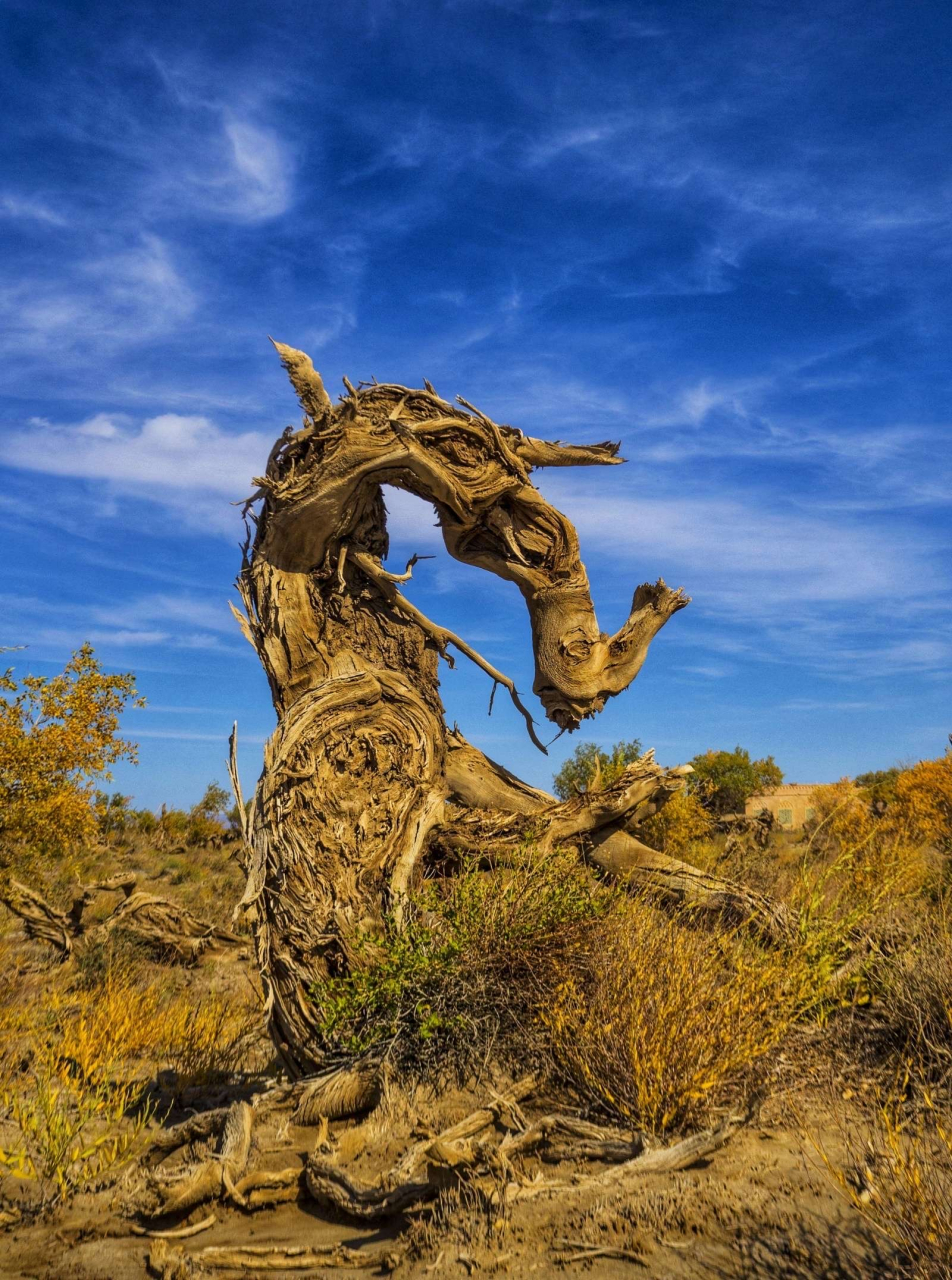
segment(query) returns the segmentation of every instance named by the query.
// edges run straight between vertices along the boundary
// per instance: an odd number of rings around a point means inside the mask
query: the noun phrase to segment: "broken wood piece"
[[[203,1162],[193,1174],[165,1194],[158,1209],[151,1216],[156,1217],[187,1211],[208,1200],[219,1198],[232,1187],[244,1171],[250,1150],[253,1116],[251,1105],[242,1101],[232,1105],[226,1113],[216,1156]]]
[[[638,1179],[647,1174],[679,1171],[687,1168],[721,1148],[746,1121],[747,1116],[732,1116],[716,1128],[702,1130],[666,1147],[649,1148],[634,1158],[598,1173],[568,1180],[561,1179],[541,1180],[517,1188],[514,1199],[531,1198],[541,1194],[556,1194],[569,1190],[576,1191],[593,1190],[605,1192],[621,1189],[629,1179]]]
[[[562,1265],[571,1265],[577,1263],[590,1261],[599,1258],[607,1258],[632,1262],[642,1266],[646,1265],[643,1255],[633,1250],[611,1245],[599,1245],[583,1241],[573,1241],[559,1238],[554,1243],[558,1251],[555,1256],[555,1261]]]
[[[136,1224],[131,1225],[131,1230],[134,1234],[154,1239],[182,1239],[192,1237],[212,1227],[217,1220],[215,1213],[211,1213],[199,1222],[191,1225],[169,1230],[159,1230],[149,1229]]]

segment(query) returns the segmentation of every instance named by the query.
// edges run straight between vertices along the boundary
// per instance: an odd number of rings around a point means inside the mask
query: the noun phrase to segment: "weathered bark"
[[[291,1072],[306,1073],[321,1065],[322,1043],[310,992],[314,981],[358,965],[367,934],[394,917],[426,849],[445,835],[483,839],[512,834],[512,796],[527,806],[545,801],[531,824],[542,841],[590,840],[597,829],[656,809],[678,782],[649,760],[610,795],[557,804],[486,761],[446,730],[438,691],[437,664],[455,646],[506,687],[540,746],[514,685],[459,638],[428,620],[398,589],[411,576],[382,568],[388,545],[381,484],[400,488],[432,502],[449,554],[515,583],[527,602],[535,660],[534,690],[553,723],[571,731],[635,679],[656,631],[688,600],[659,581],[636,589],[629,618],[613,637],[598,628],[574,527],[530,483],[533,466],[617,464],[616,445],[569,446],[537,440],[494,422],[465,402],[452,406],[432,390],[373,384],[355,387],[334,407],[307,355],[275,344],[306,414],[302,428],[279,438],[244,510],[256,524],[237,584],[246,610],[239,618],[267,673],[280,725],[269,742],[249,824],[249,880],[242,904],[252,910],[259,964],[265,982],[272,1034]],[[450,797],[477,809],[468,816],[445,806]]]

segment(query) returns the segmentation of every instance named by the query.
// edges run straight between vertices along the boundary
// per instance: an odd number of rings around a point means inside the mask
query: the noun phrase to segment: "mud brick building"
[[[799,829],[814,816],[812,794],[817,784],[785,784],[767,793],[752,796],[746,803],[746,815],[755,815],[766,808],[773,814],[776,822],[781,828],[789,830]]]

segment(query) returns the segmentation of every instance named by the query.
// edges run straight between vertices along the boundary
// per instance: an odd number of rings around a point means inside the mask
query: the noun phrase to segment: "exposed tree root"
[[[224,1192],[229,1192],[245,1170],[251,1146],[253,1115],[251,1105],[239,1101],[227,1110],[215,1158],[204,1163],[177,1185],[166,1190],[155,1216],[163,1216],[187,1211],[211,1199],[220,1198]]]
[[[0,901],[23,921],[24,931],[29,939],[46,943],[53,948],[58,960],[65,962],[71,959],[75,932],[68,915],[53,908],[35,891],[11,878],[0,887]]]
[[[49,905],[38,892],[12,879],[0,885],[0,902],[21,919],[28,938],[46,943],[53,948],[58,961],[65,963],[71,959],[76,948],[101,938],[119,927],[140,939],[165,958],[192,964],[209,948],[234,948],[248,945],[246,940],[231,932],[200,920],[183,907],[136,889],[137,877],[133,874],[121,874],[103,881],[78,886],[68,911],[61,911]],[[100,892],[122,892],[122,898],[105,920],[88,927],[84,919],[85,909]]]
[[[217,1221],[216,1215],[212,1213],[197,1223],[175,1229],[165,1230],[151,1230],[133,1223],[131,1230],[135,1234],[154,1239],[183,1239],[192,1237],[199,1234],[212,1227]]]
[[[552,1114],[544,1117],[517,1133],[506,1137],[500,1145],[500,1153],[510,1159],[517,1155],[532,1151],[549,1164],[571,1159],[578,1160],[627,1161],[641,1155],[646,1147],[646,1138],[641,1134],[627,1135],[619,1131],[590,1123],[571,1116]]]
[[[748,1119],[748,1115],[737,1115],[729,1118],[716,1128],[700,1131],[666,1147],[647,1148],[635,1157],[601,1172],[581,1178],[538,1180],[519,1187],[515,1194],[514,1199],[533,1198],[540,1195],[558,1194],[569,1190],[578,1191],[592,1190],[603,1192],[622,1190],[629,1180],[638,1180],[646,1174],[674,1172],[686,1169],[720,1149]]]
[[[589,849],[590,860],[608,874],[625,882],[632,891],[647,893],[677,907],[686,907],[738,925],[747,925],[765,941],[776,946],[795,939],[797,931],[797,915],[784,903],[649,848],[618,825],[596,833]]]
[[[210,1193],[250,1211],[304,1195],[358,1223],[377,1224],[424,1210],[441,1192],[465,1187],[494,1207],[542,1197],[615,1194],[646,1175],[684,1170],[722,1147],[747,1117],[733,1116],[716,1128],[697,1133],[665,1147],[651,1146],[643,1135],[595,1124],[569,1115],[551,1114],[527,1122],[520,1105],[538,1085],[528,1076],[439,1135],[413,1144],[389,1170],[370,1183],[356,1177],[326,1152],[326,1123],[304,1168],[243,1173],[250,1145],[252,1108],[242,1102],[229,1109],[217,1156],[164,1201],[163,1213],[188,1210]],[[218,1270],[244,1270],[256,1273],[330,1267],[393,1269],[407,1252],[407,1242],[364,1248],[345,1246],[210,1246],[190,1253],[168,1242],[195,1234],[212,1224],[211,1216],[195,1226],[148,1234],[154,1239],[148,1263],[153,1274],[171,1280]],[[556,1240],[557,1263],[581,1263],[601,1256],[639,1262],[636,1252],[583,1241]],[[552,1178],[530,1177],[519,1164],[529,1154],[548,1163],[596,1161],[610,1166],[592,1175],[573,1172]]]
[[[631,1138],[561,1116],[549,1116],[495,1146],[490,1143],[476,1144],[460,1138],[450,1139],[450,1130],[429,1142],[414,1162],[405,1159],[372,1184],[361,1183],[329,1159],[312,1153],[305,1170],[306,1186],[312,1198],[358,1221],[379,1222],[414,1209],[459,1182],[477,1183],[489,1175],[492,1200],[514,1201],[568,1191],[611,1190],[645,1174],[683,1170],[723,1146],[744,1120],[736,1116],[715,1129],[703,1131],[664,1148],[647,1148],[641,1135]],[[512,1166],[512,1158],[545,1145],[555,1132],[563,1137],[551,1156],[561,1161],[592,1160],[621,1160],[618,1164],[598,1174],[566,1179],[528,1179]]]
[[[221,1107],[194,1115],[185,1121],[168,1129],[159,1129],[152,1133],[149,1148],[142,1157],[142,1162],[147,1166],[160,1162],[168,1154],[188,1144],[208,1139],[213,1135],[221,1133],[230,1107]]]

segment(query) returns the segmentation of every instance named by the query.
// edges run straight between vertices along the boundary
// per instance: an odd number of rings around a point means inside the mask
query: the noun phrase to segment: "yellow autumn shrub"
[[[877,811],[870,802],[870,791],[845,777],[836,783],[817,787],[811,795],[817,819],[813,843],[821,848],[857,846],[879,837],[904,840],[908,844],[930,844],[942,849],[952,848],[952,750],[937,759],[921,761],[915,765],[898,771],[885,809]]]
[[[872,810],[866,793],[849,778],[844,778],[835,783],[818,786],[812,791],[811,802],[815,812],[815,826],[810,842],[813,849],[856,847],[871,839],[879,828],[879,820]]]
[[[639,829],[639,837],[652,847],[670,855],[691,860],[689,856],[694,846],[710,837],[713,830],[713,820],[710,813],[702,804],[697,793],[682,789],[674,794],[659,812],[646,819]]]
[[[107,674],[87,643],[74,654],[61,673],[51,677],[27,675],[15,680],[12,667],[0,675],[0,728],[0,850],[22,848],[58,855],[95,837],[94,779],[111,777],[110,767],[120,760],[136,761],[136,747],[117,736],[120,716],[130,701],[139,706],[132,674]]]
[[[171,1093],[179,1098],[186,1089],[226,1078],[248,1063],[263,1029],[259,1002],[252,992],[240,999],[215,992],[198,999],[190,988],[168,989],[167,980],[152,978],[138,966],[119,963],[108,967],[94,986],[52,981],[39,989],[33,1001],[0,1006],[0,1172],[38,1184],[45,1202],[61,1201],[122,1165],[134,1153],[136,1140],[153,1113],[145,1101],[149,1085],[161,1071],[170,1073]]]
[[[952,751],[947,751],[942,758],[923,761],[900,773],[895,785],[895,801],[886,815],[905,827],[912,837],[946,850],[952,847]]]
[[[576,1089],[637,1126],[656,1133],[700,1119],[715,1094],[778,1043],[802,1008],[807,981],[803,960],[778,950],[766,950],[736,931],[693,928],[690,917],[664,914],[638,899],[601,921],[595,933],[588,970],[567,973],[544,1019],[549,1029],[556,1071]]]
[[[137,1139],[151,1117],[151,1108],[145,1103],[143,1082],[112,1078],[113,1065],[99,1059],[104,1074],[92,1078],[84,1076],[81,1067],[66,1055],[63,1045],[33,1037],[30,1044],[30,1067],[28,1078],[7,1079],[0,1088],[0,1108],[17,1133],[14,1141],[0,1145],[0,1168],[13,1177],[38,1183],[45,1203],[64,1201],[93,1181],[121,1167],[134,1153]]]

